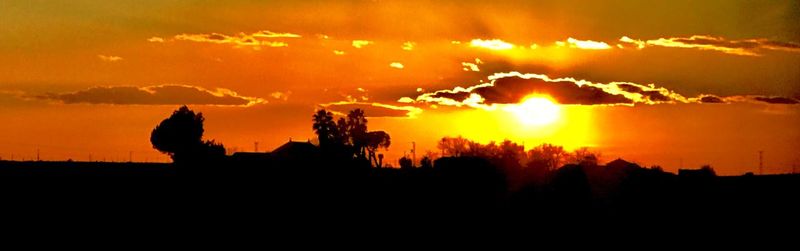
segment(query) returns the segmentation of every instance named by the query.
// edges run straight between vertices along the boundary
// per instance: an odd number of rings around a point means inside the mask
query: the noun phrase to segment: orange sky
[[[766,172],[790,172],[793,165],[800,165],[800,45],[800,7],[796,1],[646,1],[511,1],[495,2],[473,1],[230,1],[211,3],[204,1],[9,1],[0,2],[0,119],[0,158],[34,159],[38,148],[43,159],[127,160],[131,151],[136,161],[168,161],[167,157],[152,149],[148,141],[150,130],[182,103],[206,115],[206,137],[223,142],[229,150],[252,150],[254,141],[259,141],[261,150],[273,149],[290,138],[303,140],[314,137],[309,125],[312,112],[321,105],[342,112],[354,107],[367,108],[370,129],[389,131],[393,143],[386,156],[395,161],[416,141],[420,153],[435,150],[435,142],[443,136],[461,135],[481,141],[512,139],[529,147],[546,142],[573,148],[589,146],[603,153],[603,161],[621,157],[647,165],[662,165],[668,170],[711,164],[722,175],[756,171],[759,151],[764,151]],[[561,102],[559,119],[547,125],[528,125],[503,107],[513,107],[533,91]]]

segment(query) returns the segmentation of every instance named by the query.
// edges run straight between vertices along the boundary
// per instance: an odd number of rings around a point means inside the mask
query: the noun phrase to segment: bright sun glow
[[[509,107],[508,111],[513,112],[521,122],[526,125],[530,125],[539,126],[552,124],[558,120],[560,116],[560,107],[548,98],[539,96],[534,96],[526,98],[522,103]]]

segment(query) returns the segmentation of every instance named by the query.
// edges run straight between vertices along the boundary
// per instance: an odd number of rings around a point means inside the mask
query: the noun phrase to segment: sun
[[[519,119],[522,124],[530,126],[540,126],[553,124],[560,118],[561,112],[559,105],[555,104],[549,97],[543,96],[527,96],[521,103],[510,106],[507,110],[513,113]]]

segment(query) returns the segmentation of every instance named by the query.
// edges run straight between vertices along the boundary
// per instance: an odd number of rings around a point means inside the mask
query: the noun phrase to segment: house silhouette
[[[276,148],[270,152],[236,152],[228,158],[235,163],[246,165],[265,165],[269,166],[291,164],[301,164],[310,162],[318,159],[320,155],[320,149],[309,141],[290,141]]]

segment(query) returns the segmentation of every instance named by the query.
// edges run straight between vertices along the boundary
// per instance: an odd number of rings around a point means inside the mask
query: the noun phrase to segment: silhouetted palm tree
[[[367,125],[367,120],[364,114],[364,111],[360,109],[356,109],[349,112],[347,116],[346,123],[347,130],[351,145],[352,145],[356,152],[355,153],[356,157],[362,159],[366,159],[366,147],[368,142]]]
[[[318,136],[320,147],[324,148],[328,148],[332,146],[336,142],[338,135],[338,128],[336,124],[333,119],[333,114],[329,112],[324,109],[319,109],[313,116],[312,122],[313,120],[312,128]]]

